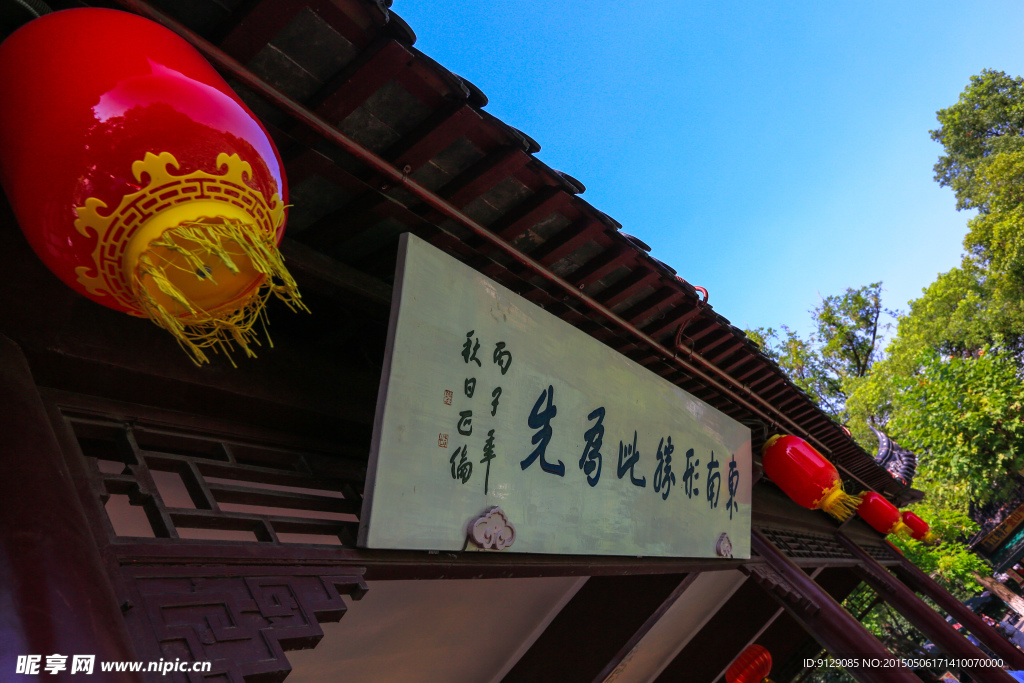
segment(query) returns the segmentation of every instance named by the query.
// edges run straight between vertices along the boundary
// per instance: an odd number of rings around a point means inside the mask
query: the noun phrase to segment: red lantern
[[[881,495],[875,492],[868,492],[862,495],[863,499],[857,509],[858,514],[874,529],[882,534],[899,533],[906,533],[907,528],[901,520],[899,510],[890,502]]]
[[[852,515],[860,501],[859,496],[851,496],[843,491],[839,474],[835,467],[803,439],[789,435],[775,435],[767,441],[762,451],[764,473],[774,482],[796,503],[806,508],[823,510],[840,521],[844,521]]]
[[[726,671],[725,676],[727,683],[761,683],[766,680],[772,666],[772,659],[769,651],[761,645],[753,644],[745,649],[733,662]]]
[[[928,524],[922,519],[914,513],[910,511],[902,511],[902,521],[907,527],[912,538],[927,543],[933,543],[938,540],[934,533],[931,532]]]
[[[88,8],[60,11],[32,21],[11,35],[0,48],[0,178],[20,225],[34,251],[55,274],[76,291],[115,310],[149,318],[172,333],[197,363],[207,360],[203,348],[227,349],[233,341],[249,353],[256,334],[253,328],[271,291],[293,307],[305,308],[277,249],[284,230],[287,191],[279,157],[266,131],[216,71],[183,39],[159,25],[130,13]]]

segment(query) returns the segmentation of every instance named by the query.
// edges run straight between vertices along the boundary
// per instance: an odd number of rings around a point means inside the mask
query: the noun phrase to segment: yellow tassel
[[[912,534],[910,527],[909,527],[901,521],[897,521],[889,532],[903,538],[910,538]]]
[[[929,544],[934,544],[938,542],[938,538],[933,532],[929,531],[925,535],[923,539],[922,539],[924,543]]]
[[[132,285],[141,309],[156,324],[172,334],[197,365],[210,361],[204,350],[223,351],[231,361],[230,352],[236,344],[249,357],[256,357],[251,346],[260,344],[254,324],[259,320],[266,335],[265,305],[271,293],[294,311],[308,311],[275,243],[275,236],[262,231],[254,225],[223,219],[209,222],[184,223],[162,233],[139,258],[132,276]],[[198,280],[214,282],[206,265],[213,260],[219,261],[233,274],[239,273],[239,267],[228,251],[229,243],[247,257],[255,270],[263,275],[262,281],[248,297],[227,309],[205,311],[188,298],[168,277],[168,268],[191,272]],[[182,313],[172,313],[153,297],[143,282],[148,277],[158,290],[181,308]],[[159,247],[182,256],[186,267],[155,258],[154,247]],[[180,242],[190,242],[197,246],[183,247]]]
[[[845,521],[854,514],[864,497],[847,494],[843,489],[841,481],[837,480],[831,488],[827,490],[818,502],[817,507],[841,522]]]

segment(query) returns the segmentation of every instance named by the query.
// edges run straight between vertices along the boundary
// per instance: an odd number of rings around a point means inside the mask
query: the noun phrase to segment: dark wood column
[[[700,576],[700,572],[693,572],[685,576],[672,592],[644,622],[594,678],[592,683],[602,683],[612,675],[622,662],[627,660],[631,655],[636,647],[650,631],[664,616],[687,590],[696,579]]]
[[[0,677],[14,676],[18,655],[43,655],[59,654],[67,656],[67,669],[53,680],[78,680],[79,675],[70,676],[72,654],[95,654],[97,672],[101,660],[134,660],[122,617],[86,519],[31,373],[19,346],[0,334],[0,524]],[[117,680],[142,680],[130,673]]]
[[[907,587],[928,597],[954,618],[1006,663],[1012,670],[1024,670],[1024,654],[984,622],[981,617],[974,613],[930,577],[893,549],[892,555],[900,560],[900,564],[893,568],[894,573]]]
[[[699,681],[703,683],[711,683],[757,634],[779,608],[774,601],[765,598],[763,590],[748,578],[689,640],[685,646],[659,674],[654,683],[674,683],[680,681]]]
[[[652,617],[660,612],[667,599],[684,591],[689,582],[683,574],[654,576],[594,576],[589,579],[559,613],[540,636],[503,679],[503,683],[533,683],[539,681],[557,681],[561,683],[591,683],[611,661],[617,658],[624,648]]]
[[[752,549],[765,560],[764,564],[746,565],[745,570],[770,594],[810,633],[835,657],[892,659],[892,655],[869,631],[758,531],[754,529],[752,533]],[[855,679],[864,683],[920,683],[919,679],[907,668],[873,668],[859,667],[846,669]]]
[[[856,544],[842,533],[837,533],[838,538],[857,559],[860,563],[856,571],[885,601],[896,609],[949,657],[967,659],[989,659],[988,655],[967,640],[926,603]],[[982,683],[1009,683],[1014,680],[1002,669],[987,667],[962,667],[973,679]]]
[[[754,642],[767,648],[773,657],[772,681],[786,681],[795,678],[800,673],[814,670],[803,666],[803,658],[817,658],[821,651],[820,646],[785,610],[780,608],[780,613]],[[842,603],[857,586],[861,585],[861,580],[847,567],[828,567],[811,574],[815,582],[838,602]],[[717,683],[724,681],[724,669],[722,674],[716,679]]]

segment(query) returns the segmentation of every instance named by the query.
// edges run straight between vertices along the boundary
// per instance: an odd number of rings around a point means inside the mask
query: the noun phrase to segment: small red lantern
[[[277,246],[283,236],[287,191],[278,153],[263,127],[215,70],[188,43],[162,26],[132,14],[107,9],[81,8],[52,13],[28,23],[0,45],[0,167],[0,178],[29,244],[49,268],[74,290],[110,308],[150,319],[170,332],[198,364],[207,360],[203,348],[227,349],[235,342],[251,356],[250,343],[257,343],[254,327],[271,292],[293,307],[303,308],[294,282],[284,266]]]
[[[857,509],[858,514],[874,529],[882,534],[899,533],[906,533],[907,529],[901,520],[899,510],[890,502],[878,493],[871,491],[862,495],[863,499]]]
[[[772,660],[770,652],[761,645],[753,644],[745,649],[733,662],[726,671],[725,676],[727,683],[771,683],[767,678],[772,666]]]
[[[910,511],[902,511],[902,521],[907,527],[912,538],[927,543],[933,543],[938,540],[934,533],[930,531],[929,525],[922,519],[914,513]]]
[[[861,499],[857,496],[851,496],[843,491],[840,477],[835,467],[803,439],[790,435],[775,435],[767,441],[762,451],[764,473],[774,482],[796,503],[806,508],[822,510],[843,522],[852,515]]]

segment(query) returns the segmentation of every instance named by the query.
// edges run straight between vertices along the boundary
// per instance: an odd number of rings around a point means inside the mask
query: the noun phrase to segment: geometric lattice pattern
[[[827,560],[847,559],[854,560],[853,556],[835,537],[794,531],[759,527],[758,529],[776,547],[787,556],[793,559],[809,558]],[[862,545],[861,548],[875,559],[881,563],[891,564],[895,561],[888,549],[883,546]]]
[[[217,169],[227,169],[224,175],[218,176],[199,171],[178,177],[171,173],[170,167],[178,168],[178,163],[171,154],[165,152],[158,155],[150,153],[132,165],[132,172],[141,185],[143,176],[149,178],[149,184],[133,194],[124,196],[120,205],[112,210],[95,198],[86,199],[85,206],[77,209],[79,216],[75,227],[83,234],[95,233],[97,243],[93,252],[94,270],[84,267],[76,268],[79,283],[94,295],[110,294],[124,307],[140,313],[138,304],[123,265],[124,252],[140,227],[161,211],[189,201],[232,204],[250,216],[260,234],[273,235],[277,229],[284,210],[276,193],[269,204],[261,193],[248,187],[243,180],[243,174],[253,175],[251,166],[237,155],[219,154],[216,159]]]
[[[209,568],[171,567],[126,569],[124,575],[134,577],[134,586],[142,602],[140,606],[154,632],[164,660],[210,661],[213,669],[195,680],[219,680],[255,683],[282,681],[291,670],[284,651],[313,648],[324,635],[319,622],[339,621],[347,609],[343,595],[358,600],[366,593],[366,585],[357,573],[337,574],[338,567],[283,568],[222,566]]]
[[[765,590],[775,595],[780,601],[806,616],[812,616],[820,612],[820,606],[792,585],[773,568],[766,564],[757,563],[745,566],[743,570],[749,575],[751,579]]]
[[[842,603],[844,608],[855,618],[859,620],[863,618],[872,607],[876,604],[879,599],[878,593],[865,583],[861,583],[847,597]]]
[[[117,423],[65,414],[85,458],[91,486],[96,498],[106,507],[111,542],[126,536],[268,543],[305,543],[355,546],[365,467],[338,457],[290,450],[276,446],[236,441],[225,437],[175,431],[141,422]]]

